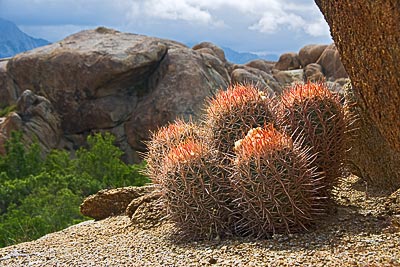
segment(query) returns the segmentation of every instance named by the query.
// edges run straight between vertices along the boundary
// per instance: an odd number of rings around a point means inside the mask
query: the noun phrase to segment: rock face
[[[286,70],[299,69],[300,67],[300,61],[297,53],[291,52],[287,53],[285,53],[281,55],[278,61],[275,66],[275,69],[282,70]]]
[[[328,46],[329,45],[325,45],[311,44],[312,45],[307,45],[300,49],[298,55],[299,60],[302,67],[304,68],[308,65],[317,62],[321,55]]]
[[[86,198],[80,207],[80,210],[83,215],[99,220],[112,216],[120,215],[124,215],[127,208],[130,203],[134,200],[150,193],[154,191],[154,186],[150,186],[136,187],[127,187],[115,189],[102,190],[97,193]]]
[[[330,80],[334,81],[341,78],[347,78],[348,76],[341,61],[339,53],[335,46],[335,44],[331,44],[324,50],[319,58],[316,63],[320,65],[325,76],[326,77]]]
[[[52,104],[44,97],[36,95],[29,90],[25,90],[18,99],[16,107],[16,111],[8,115],[4,122],[0,124],[0,134],[5,137],[9,137],[12,131],[22,131],[23,139],[26,143],[31,143],[37,140],[46,153],[56,146],[61,142],[63,134],[61,128],[61,122]],[[0,153],[4,153],[4,142],[0,142]]]
[[[383,167],[376,164],[383,155],[372,150],[367,150],[371,159],[370,163],[378,168],[370,174],[374,175],[379,173],[379,168],[389,168],[374,180],[382,180],[381,185],[386,180],[395,180],[395,183],[388,183],[388,187],[400,188],[400,173],[395,165],[399,163],[400,145],[400,118],[399,114],[400,92],[400,67],[399,63],[400,47],[400,3],[396,0],[359,1],[343,0],[336,1],[330,0],[315,0],[330,26],[332,35],[341,57],[342,62],[348,73],[353,85],[355,101],[360,108],[362,119],[366,122],[365,126],[375,125],[378,135],[382,137],[376,145],[385,151],[388,162]],[[361,169],[365,169],[363,165],[359,165]],[[387,146],[390,150],[384,150]]]
[[[349,162],[348,166],[351,172],[364,179],[368,184],[381,189],[386,189],[393,190],[397,189],[400,182],[400,154],[392,149],[387,142],[382,142],[384,139],[378,128],[369,118],[365,116],[365,106],[360,105],[356,98],[353,90],[349,84],[345,88],[345,98],[348,103],[349,110],[348,114],[356,119],[353,126],[356,134],[354,137],[354,132],[350,133],[349,139],[351,150],[348,151],[348,156]]]
[[[276,93],[280,93],[282,89],[280,85],[271,74],[267,73],[262,70],[255,68],[251,67],[244,65],[246,66],[235,66],[233,71],[231,73],[231,83],[241,83],[243,84],[248,83],[256,85],[260,89],[272,95]]]
[[[0,96],[7,94],[10,99],[1,105],[8,105],[16,101],[16,97],[28,90],[48,100],[54,106],[54,114],[49,116],[59,117],[61,130],[66,141],[54,146],[73,148],[80,146],[86,135],[92,132],[107,130],[115,134],[119,146],[125,150],[127,162],[139,161],[136,151],[144,151],[143,140],[148,138],[150,131],[178,117],[186,119],[192,116],[195,120],[201,112],[204,99],[215,93],[219,89],[225,89],[231,80],[225,65],[223,53],[215,47],[208,46],[212,53],[208,54],[195,51],[182,44],[173,41],[120,32],[104,28],[93,30],[83,31],[51,45],[20,54],[9,60],[6,65],[0,62],[0,78],[7,76],[13,84],[8,83],[8,79],[0,79]]]
[[[8,60],[5,60],[1,61],[0,59],[0,108],[2,108],[15,103],[18,96],[14,89],[12,82],[12,81],[8,75],[7,70],[7,64]]]
[[[316,63],[311,63],[304,67],[304,80],[315,82],[323,80],[325,77],[322,70],[322,66]]]

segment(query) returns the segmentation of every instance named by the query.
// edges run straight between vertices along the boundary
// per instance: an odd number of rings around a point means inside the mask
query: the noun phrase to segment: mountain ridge
[[[11,57],[19,53],[33,49],[37,47],[43,46],[51,43],[46,40],[32,37],[28,35],[19,29],[16,24],[10,21],[0,18],[0,58]]]

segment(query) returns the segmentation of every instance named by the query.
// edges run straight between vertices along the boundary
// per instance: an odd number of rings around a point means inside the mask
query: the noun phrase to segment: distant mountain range
[[[259,59],[263,59],[269,61],[277,61],[280,55],[274,54],[258,55],[253,53],[247,52],[239,52],[235,51],[230,48],[226,47],[220,47],[224,50],[226,59],[231,62],[233,63],[240,64],[244,64],[252,60]]]
[[[43,39],[34,38],[28,35],[23,32],[12,22],[0,18],[0,58],[11,57],[19,53],[36,48],[36,47],[43,46],[49,44],[49,42]]]

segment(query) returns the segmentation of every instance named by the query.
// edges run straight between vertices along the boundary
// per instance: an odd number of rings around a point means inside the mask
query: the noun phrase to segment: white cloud
[[[239,51],[294,50],[299,46],[310,42],[317,43],[324,43],[331,42],[328,26],[322,16],[313,0],[115,0],[111,1],[107,0],[0,0],[0,17],[16,22],[25,31],[33,36],[47,39],[51,41],[57,41],[74,32],[87,28],[94,28],[98,26],[104,26],[120,30],[176,40],[187,43],[192,43],[204,40],[211,41],[222,46],[229,46]]]
[[[298,1],[294,3],[288,0],[254,0],[250,1],[238,0],[141,0],[133,2],[127,1],[124,3],[130,6],[131,11],[129,15],[131,19],[136,19],[141,16],[170,20],[181,20],[211,26],[222,26],[225,24],[223,16],[217,17],[214,11],[230,8],[236,10],[244,15],[250,15],[258,22],[248,25],[248,29],[267,34],[273,34],[283,29],[287,29],[295,31],[302,31],[306,34],[313,36],[324,36],[329,35],[328,27],[317,7],[313,1]]]
[[[280,12],[265,12],[260,20],[255,24],[248,28],[252,30],[257,30],[264,33],[274,33],[281,29],[281,26],[285,26],[293,30],[303,27],[306,23],[303,18],[295,14],[291,13],[286,13],[282,11]]]
[[[304,29],[306,33],[312,36],[318,37],[319,36],[324,36],[329,35],[329,27],[322,15],[321,15],[319,20],[317,20],[311,23],[305,25]]]
[[[221,25],[222,22],[216,18],[214,18],[208,10],[203,5],[199,5],[189,0],[144,0],[146,1],[135,2],[131,3],[130,12],[129,14],[131,18],[136,20],[139,17],[144,15],[149,17],[170,20],[180,20],[208,25]]]

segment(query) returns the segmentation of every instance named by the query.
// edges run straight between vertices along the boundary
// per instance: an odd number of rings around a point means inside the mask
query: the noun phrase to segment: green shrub
[[[16,110],[16,105],[9,105],[11,106],[7,106],[1,109],[0,110],[0,117],[4,117],[8,115],[10,113]]]
[[[25,148],[24,144],[22,142],[22,133],[13,131],[10,138],[6,141],[5,147],[7,155],[0,160],[0,172],[6,172],[8,179],[16,179],[24,177],[31,175],[35,175],[41,172],[42,168],[43,162],[39,145],[37,143],[33,143],[29,148]]]
[[[39,146],[36,142],[26,149],[22,142],[22,134],[14,131],[6,144],[7,155],[0,158],[0,247],[31,240],[87,219],[79,213],[79,206],[83,199],[90,194],[96,193],[100,189],[134,185],[143,185],[150,180],[142,174],[145,168],[146,162],[136,165],[128,165],[119,159],[123,153],[119,148],[113,145],[115,138],[110,134],[88,136],[88,148],[82,148],[77,151],[76,158],[72,158],[69,152],[60,150],[53,150],[45,158],[41,157],[41,151]]]

